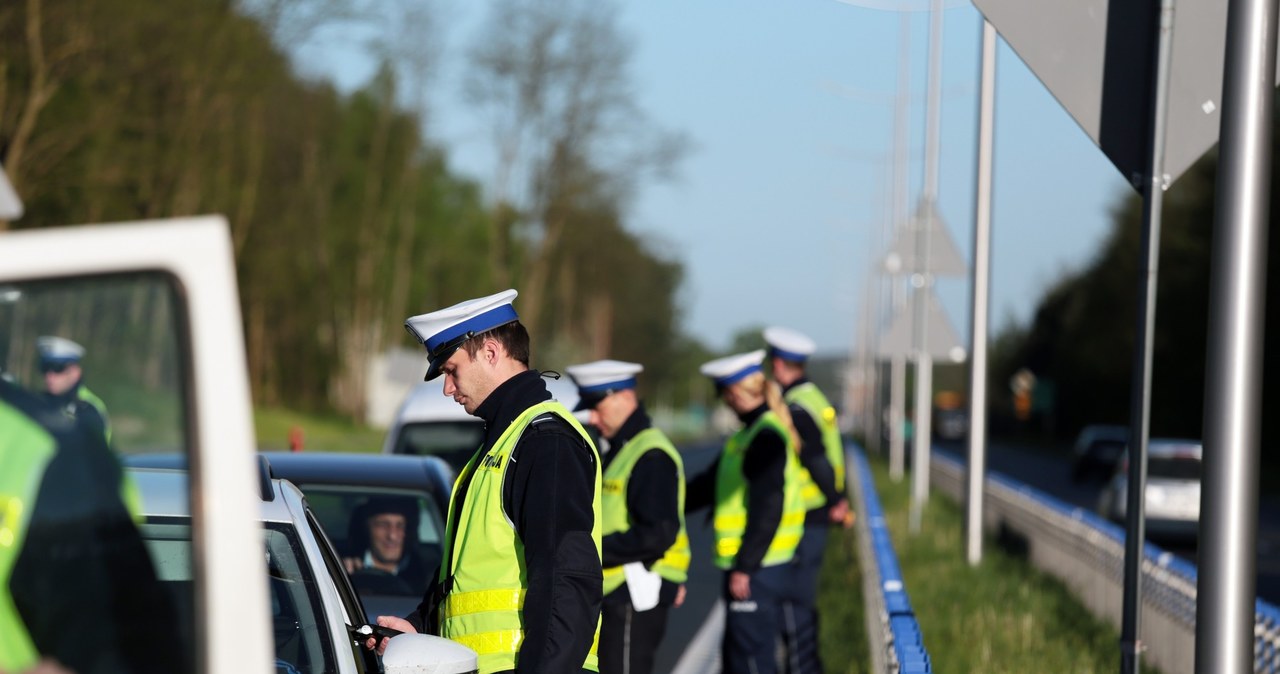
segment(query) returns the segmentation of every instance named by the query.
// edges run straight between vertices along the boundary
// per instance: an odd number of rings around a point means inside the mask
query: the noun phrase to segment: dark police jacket
[[[516,672],[581,672],[582,656],[590,647],[601,612],[602,572],[592,533],[596,515],[593,510],[597,454],[568,423],[558,421],[529,425],[511,455],[503,485],[503,507],[524,546],[528,582],[523,609],[525,631]],[[485,453],[522,411],[551,397],[537,370],[520,373],[498,386],[474,413],[485,422],[485,440],[478,452]],[[443,591],[436,579],[416,611],[405,617],[419,632],[434,632],[436,604]],[[469,482],[456,485],[458,507],[464,501]]]

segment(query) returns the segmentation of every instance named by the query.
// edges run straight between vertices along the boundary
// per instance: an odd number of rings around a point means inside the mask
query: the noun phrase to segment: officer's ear
[[[505,356],[506,351],[501,342],[497,339],[491,336],[484,339],[477,354],[477,358],[489,365],[496,365],[504,354]]]

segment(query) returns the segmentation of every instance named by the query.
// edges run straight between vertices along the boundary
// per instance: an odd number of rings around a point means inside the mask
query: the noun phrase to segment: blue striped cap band
[[[803,363],[808,360],[808,355],[798,353],[785,350],[774,346],[770,346],[770,355],[779,357],[787,361]]]
[[[425,344],[430,356],[434,357],[440,348],[448,345],[457,338],[469,334],[478,334],[511,322],[518,320],[518,315],[511,304],[505,304],[472,317],[446,329],[426,339]]]
[[[579,387],[579,393],[590,393],[612,391],[634,388],[637,386],[637,380],[633,377],[627,379],[611,382]]]
[[[713,380],[715,384],[720,387],[728,386],[742,380],[751,374],[758,372],[762,372],[762,368],[760,364],[754,364],[736,373],[722,377],[716,378]]]

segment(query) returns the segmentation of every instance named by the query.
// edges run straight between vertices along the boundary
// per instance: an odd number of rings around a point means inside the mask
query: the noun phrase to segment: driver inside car
[[[417,538],[418,518],[417,505],[413,498],[381,496],[373,498],[353,511],[349,535],[353,554],[344,557],[343,562],[357,590],[372,583],[378,584],[377,579],[398,579],[401,583],[382,583],[388,594],[420,594],[426,586],[427,570],[424,560],[417,553]]]

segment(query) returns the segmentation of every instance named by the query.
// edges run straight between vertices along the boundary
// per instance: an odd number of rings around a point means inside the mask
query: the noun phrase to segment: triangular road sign
[[[919,271],[916,259],[917,241],[916,234],[928,222],[929,249],[927,273],[934,276],[964,276],[967,272],[967,266],[933,202],[922,202],[905,227],[899,227],[896,238],[885,257],[884,263],[885,271],[893,275],[913,274]],[[933,215],[929,218],[925,218],[926,208]]]
[[[928,315],[926,324],[928,352],[935,361],[962,362],[966,357],[966,352],[955,329],[934,293],[931,287],[926,293]],[[889,327],[880,339],[880,353],[881,357],[904,356],[914,356],[915,312],[911,302],[907,302],[895,315]]]

